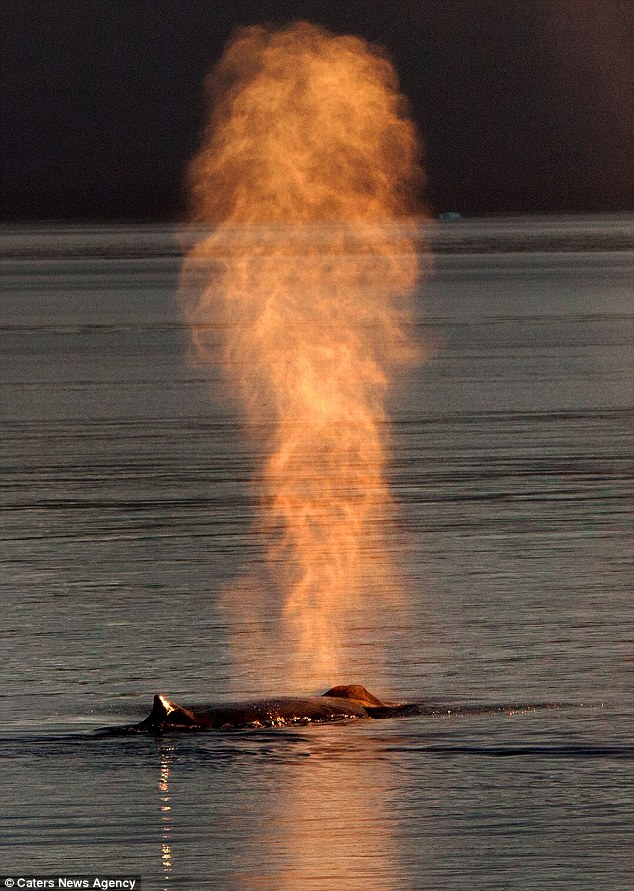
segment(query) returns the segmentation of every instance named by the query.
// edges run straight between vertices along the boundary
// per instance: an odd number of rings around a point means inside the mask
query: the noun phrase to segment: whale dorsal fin
[[[375,707],[381,707],[386,705],[361,685],[356,684],[350,685],[339,685],[332,688],[321,695],[328,697],[334,697],[354,700],[359,702],[364,705]]]
[[[170,724],[178,726],[194,726],[199,723],[196,717],[188,710],[170,701],[164,695],[158,694],[154,696],[152,712],[146,721],[152,725],[157,725]]]

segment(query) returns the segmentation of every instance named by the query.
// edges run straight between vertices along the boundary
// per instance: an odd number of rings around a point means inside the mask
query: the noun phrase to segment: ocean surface
[[[0,230],[0,790],[0,869],[4,875],[98,874],[141,876],[143,889],[531,889],[630,889],[634,848],[634,668],[632,578],[634,330],[632,216],[615,217],[503,218],[440,224],[430,234],[434,267],[416,297],[415,334],[425,346],[426,360],[396,383],[390,394],[391,448],[389,479],[399,510],[388,540],[407,578],[407,597],[398,610],[373,601],[357,621],[357,641],[347,656],[353,678],[383,698],[446,704],[433,716],[204,734],[104,737],[97,730],[144,718],[158,690],[183,703],[270,694],[284,658],[238,603],[233,611],[220,596],[227,584],[263,561],[253,479],[262,456],[256,439],[245,439],[239,406],[225,393],[221,367],[193,365],[176,291],[186,234],[166,227],[5,227]],[[378,665],[376,629],[389,636],[387,665]]]

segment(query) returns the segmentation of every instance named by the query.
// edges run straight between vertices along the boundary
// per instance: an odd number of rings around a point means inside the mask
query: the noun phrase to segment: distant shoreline
[[[634,242],[634,213],[533,216],[502,215],[483,217],[461,218],[454,221],[434,221],[427,225],[414,226],[409,232],[420,244],[422,252],[436,254],[480,254],[545,252],[562,253],[630,251]],[[180,223],[90,223],[39,221],[26,223],[0,223],[0,260],[101,259],[139,259],[180,258],[201,236],[201,228],[191,229]]]

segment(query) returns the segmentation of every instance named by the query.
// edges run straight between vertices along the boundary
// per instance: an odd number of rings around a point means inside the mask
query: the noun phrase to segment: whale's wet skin
[[[372,712],[392,710],[395,715],[401,707],[397,706],[387,706],[359,685],[348,685],[330,689],[321,696],[307,697],[272,697],[256,701],[212,706],[186,708],[176,704],[159,694],[154,697],[152,712],[145,720],[129,729],[149,732],[174,729],[227,729],[271,727],[305,723],[372,717]]]

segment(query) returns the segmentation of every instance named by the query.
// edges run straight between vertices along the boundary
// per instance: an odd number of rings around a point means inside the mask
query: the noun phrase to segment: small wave
[[[422,752],[426,754],[447,757],[456,757],[469,756],[494,758],[507,757],[528,757],[544,759],[606,759],[629,760],[634,759],[634,746],[599,746],[579,744],[554,746],[527,745],[485,746],[462,745],[450,746],[443,745],[415,746],[400,746],[388,747],[388,751]]]
[[[404,717],[417,715],[431,717],[492,715],[499,714],[514,715],[532,711],[564,708],[571,707],[573,703],[534,702],[522,703],[447,703],[428,701],[391,706],[377,707],[367,709],[372,718]]]

